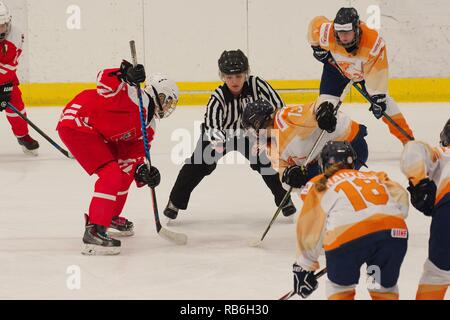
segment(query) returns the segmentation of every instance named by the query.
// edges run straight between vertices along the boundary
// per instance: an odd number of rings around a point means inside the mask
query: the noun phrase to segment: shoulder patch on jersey
[[[302,198],[303,200],[304,198],[309,192],[314,185],[315,184],[311,181],[310,181],[301,189],[300,194]]]
[[[373,47],[372,48],[371,52],[370,50],[370,55],[375,56],[377,56],[381,51],[384,46],[384,41],[378,34],[378,36]]]
[[[328,47],[330,43],[329,37],[330,39],[330,33],[332,25],[332,23],[325,23],[321,25],[320,30],[320,35],[319,42],[320,46],[323,46]]]
[[[320,180],[323,176],[323,174],[319,174],[308,181],[306,185],[301,189],[300,194],[302,201],[304,201],[309,192],[313,192],[313,188],[314,188],[316,182]]]

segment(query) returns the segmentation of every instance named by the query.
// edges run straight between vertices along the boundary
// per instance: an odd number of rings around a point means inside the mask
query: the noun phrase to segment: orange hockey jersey
[[[450,193],[450,147],[433,148],[429,145],[423,142],[415,141],[411,141],[405,145],[401,158],[401,170],[410,181],[415,185],[423,179],[428,177],[436,183],[437,189],[435,204],[439,203],[444,197]],[[450,201],[450,197],[448,197],[444,200]]]
[[[282,175],[286,167],[293,165],[303,165],[322,131],[318,126],[314,111],[315,103],[309,103],[307,104],[284,107],[277,112],[274,117],[274,130],[271,131],[272,140],[269,153],[273,168],[278,171]],[[359,124],[351,120],[344,112],[338,112],[336,130],[332,133],[326,132],[319,145],[312,156],[313,160],[317,158],[322,148],[326,142],[331,140],[338,141],[351,141],[355,138],[359,131]]]
[[[334,34],[333,22],[322,16],[313,19],[309,26],[308,37],[309,43],[315,46],[319,46],[326,50],[330,51],[332,55],[341,69],[349,79],[353,79],[356,82],[365,80],[368,91],[370,95],[381,94],[387,94],[388,88],[388,62],[385,43],[376,30],[371,29],[362,21],[360,25],[361,29],[361,40],[356,54],[347,52],[343,47],[337,44]]]
[[[297,240],[298,256],[297,263],[305,269],[310,270],[319,269],[318,258],[323,249],[327,251],[338,248],[344,244],[369,234],[385,230],[391,230],[393,237],[407,238],[407,229],[405,221],[409,207],[408,195],[405,189],[397,183],[389,179],[385,172],[363,172],[355,170],[346,169],[339,171],[329,178],[327,184],[328,189],[322,192],[317,191],[314,183],[321,179],[323,175],[316,176],[306,185],[301,194],[304,203],[297,222]]]

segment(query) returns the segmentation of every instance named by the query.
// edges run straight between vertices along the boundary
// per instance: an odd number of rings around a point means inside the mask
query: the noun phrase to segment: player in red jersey
[[[22,46],[24,41],[24,37],[23,33],[10,23],[12,18],[6,5],[0,1],[0,111],[5,110],[6,116],[11,126],[12,130],[23,150],[27,154],[36,155],[40,144],[29,135],[27,122],[14,112],[7,107],[7,103],[11,103],[19,112],[26,116],[26,113],[21,91],[19,88],[19,80],[16,73],[18,65],[18,60],[22,52]]]
[[[160,183],[160,175],[158,169],[153,166],[148,170],[144,160],[145,156],[136,84],[143,82],[146,78],[144,68],[141,64],[134,67],[124,60],[119,68],[107,69],[98,72],[96,89],[81,91],[64,109],[57,127],[59,135],[74,157],[89,175],[95,174],[99,177],[95,184],[94,192],[86,219],[86,228],[83,239],[84,246],[81,253],[90,255],[101,254],[120,254],[120,241],[109,237],[113,233],[120,236],[133,235],[133,223],[121,216],[130,186],[134,179],[138,187],[146,186],[155,187]],[[149,142],[153,140],[155,129],[155,118],[166,118],[174,109],[178,100],[178,88],[174,82],[161,75],[152,77],[142,92],[144,115]]]

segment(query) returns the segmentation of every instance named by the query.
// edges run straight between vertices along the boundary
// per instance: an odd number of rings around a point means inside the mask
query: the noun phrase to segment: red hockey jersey
[[[143,161],[145,154],[141,128],[139,105],[136,88],[131,86],[120,80],[113,73],[119,69],[106,69],[99,72],[97,78],[97,89],[85,90],[80,93],[71,101],[67,105],[61,115],[57,128],[66,127],[78,130],[98,133],[105,141],[118,160],[121,167]],[[154,108],[150,107],[150,117],[147,116],[150,103],[150,99],[142,89],[142,94],[147,133],[149,140],[149,148],[154,136],[155,123],[153,117]]]
[[[22,47],[24,40],[24,35],[19,30],[14,27],[12,27],[10,32],[7,38],[0,42],[0,85],[11,82],[15,85],[19,85],[19,81],[17,76],[16,71],[18,64],[18,60],[22,52]]]

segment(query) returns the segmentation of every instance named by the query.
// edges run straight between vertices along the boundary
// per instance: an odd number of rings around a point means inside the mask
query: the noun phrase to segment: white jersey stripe
[[[107,194],[98,192],[94,192],[93,197],[101,198],[104,199],[114,201],[116,201],[117,197],[109,194]]]

